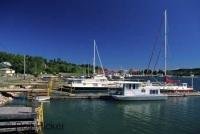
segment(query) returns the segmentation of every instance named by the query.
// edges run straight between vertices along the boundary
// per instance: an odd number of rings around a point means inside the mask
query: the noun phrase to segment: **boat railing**
[[[159,86],[164,85],[160,82],[152,82],[152,86]]]

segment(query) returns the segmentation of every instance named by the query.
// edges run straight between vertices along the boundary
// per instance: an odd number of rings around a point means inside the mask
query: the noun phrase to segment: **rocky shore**
[[[0,92],[0,106],[2,106],[13,100],[13,98],[11,97],[7,97],[3,96]],[[11,94],[13,96],[17,96],[19,94],[15,93],[8,93]]]

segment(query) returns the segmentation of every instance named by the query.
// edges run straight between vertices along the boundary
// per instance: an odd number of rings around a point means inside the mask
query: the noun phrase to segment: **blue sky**
[[[200,67],[200,63],[199,59],[200,55],[200,1],[196,0],[0,0],[0,50],[15,53],[42,56],[48,58],[60,58],[75,63],[92,63],[93,43],[94,38],[97,43],[104,67],[113,68],[139,68],[137,69],[147,68],[149,59],[162,19],[164,19],[163,13],[166,8],[168,12],[168,66],[170,69]],[[163,34],[160,34],[156,52],[161,45],[162,47],[158,68],[163,68],[164,64]],[[156,55],[151,66],[155,64]],[[162,25],[162,29],[160,33],[163,33],[164,25]]]

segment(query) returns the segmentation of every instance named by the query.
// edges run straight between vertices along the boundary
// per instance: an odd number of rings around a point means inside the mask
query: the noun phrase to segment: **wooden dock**
[[[12,88],[14,89],[8,88],[0,88],[0,93],[2,93],[6,94],[7,93],[8,94],[14,92],[18,92],[19,93],[20,92],[25,93],[25,94],[27,98],[27,99],[31,100],[35,98],[37,96],[48,96],[49,94],[48,89],[32,89],[18,88]]]
[[[35,121],[36,115],[37,114],[33,111],[32,107],[0,107],[0,133],[17,133],[21,132],[36,133],[37,129],[36,120]]]
[[[54,92],[51,96],[50,98],[53,99],[112,99],[112,96],[108,93],[87,93],[89,92],[83,93],[77,93],[73,94],[68,92],[58,91],[54,91]],[[179,97],[200,96],[200,92],[191,92],[187,93],[167,93],[165,94],[169,96],[167,97]]]
[[[32,89],[18,88],[13,89],[7,88],[0,88],[0,92],[47,92],[47,89]]]
[[[43,124],[43,108],[39,107],[35,109],[31,107],[0,107],[0,133],[26,133],[35,134],[39,132],[40,131]]]
[[[194,96],[200,96],[200,92],[189,92],[187,93],[167,93],[168,97],[181,97]]]

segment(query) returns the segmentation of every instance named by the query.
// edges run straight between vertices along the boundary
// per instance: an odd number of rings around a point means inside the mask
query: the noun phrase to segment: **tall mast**
[[[96,60],[95,62],[96,58],[95,60],[96,53],[95,55],[96,47],[96,43],[94,39],[94,49],[93,62],[93,74],[97,73],[95,71],[95,64]]]
[[[164,72],[166,77],[167,73],[167,11],[166,9],[164,13],[165,15],[165,72]]]

